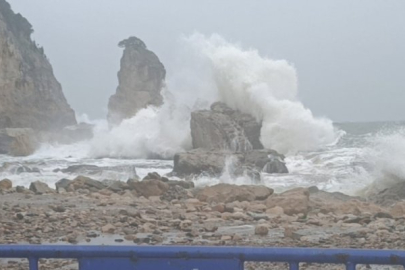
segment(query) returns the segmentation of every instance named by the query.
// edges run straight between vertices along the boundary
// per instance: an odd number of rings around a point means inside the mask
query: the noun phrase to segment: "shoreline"
[[[263,246],[282,247],[354,248],[383,249],[403,249],[405,245],[405,203],[400,201],[390,206],[377,205],[360,198],[348,196],[341,193],[328,193],[314,188],[296,188],[277,195],[270,189],[258,186],[238,186],[225,184],[202,188],[194,188],[178,181],[164,181],[156,179],[147,179],[139,182],[128,183],[128,188],[97,188],[78,182],[65,189],[59,187],[59,193],[51,189],[43,193],[21,188],[11,188],[0,193],[0,244],[15,244],[19,243],[40,244],[133,245]],[[19,269],[17,264],[6,264],[11,269]],[[139,186],[143,191],[139,192]]]

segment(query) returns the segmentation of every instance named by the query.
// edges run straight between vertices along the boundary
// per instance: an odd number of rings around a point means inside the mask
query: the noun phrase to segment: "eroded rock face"
[[[30,23],[23,17],[19,14],[15,14],[11,9],[9,4],[4,0],[0,0],[0,128],[31,128],[39,130],[45,130],[56,129],[76,124],[74,112],[68,104],[63,94],[61,86],[54,76],[52,68],[42,48],[37,47],[34,41],[32,41],[30,36],[33,31]]]
[[[254,149],[263,149],[260,139],[261,124],[259,123],[251,116],[229,108],[225,103],[217,102],[211,105],[211,110],[204,110],[196,111],[191,114],[191,121],[190,123],[193,148],[214,149],[221,149],[235,151],[246,151]]]
[[[110,124],[114,125],[120,123],[123,119],[133,117],[140,109],[145,108],[150,105],[159,106],[163,103],[163,98],[161,94],[161,90],[163,86],[166,73],[164,66],[153,52],[147,49],[145,44],[139,39],[134,36],[120,42],[119,46],[125,48],[121,61],[121,67],[118,73],[119,85],[114,95],[110,97],[108,106],[109,110],[107,118]]]

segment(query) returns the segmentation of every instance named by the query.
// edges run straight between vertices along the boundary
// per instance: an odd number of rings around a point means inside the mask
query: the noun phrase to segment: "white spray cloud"
[[[261,57],[256,50],[243,50],[239,47],[229,43],[218,35],[212,35],[209,39],[200,34],[195,34],[186,39],[209,59],[212,67],[212,73],[220,99],[231,107],[252,115],[262,122],[261,141],[266,148],[271,148],[286,154],[304,150],[308,150],[336,142],[337,135],[330,120],[321,118],[315,118],[310,110],[305,108],[297,99],[297,80],[295,68],[283,60],[273,60]]]
[[[330,120],[314,117],[309,109],[305,108],[297,99],[297,81],[295,69],[284,60],[273,60],[260,56],[256,50],[244,50],[238,46],[227,42],[217,34],[208,37],[197,33],[182,39],[178,61],[170,75],[167,82],[167,87],[164,91],[164,105],[160,108],[149,107],[138,112],[135,117],[123,121],[121,125],[109,131],[98,132],[91,144],[91,156],[127,157],[144,158],[154,156],[169,158],[178,152],[191,148],[190,127],[189,123],[191,110],[206,109],[212,103],[219,100],[225,102],[228,106],[250,114],[263,123],[261,134],[261,140],[264,146],[286,154],[292,154],[299,151],[312,149],[335,142],[337,136]]]

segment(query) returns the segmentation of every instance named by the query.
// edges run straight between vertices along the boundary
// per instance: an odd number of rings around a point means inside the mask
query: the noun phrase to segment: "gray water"
[[[286,175],[278,175],[262,174],[262,184],[281,191],[295,187],[317,186],[321,189],[329,191],[339,191],[349,194],[357,194],[377,181],[383,183],[391,176],[405,179],[405,123],[391,122],[378,122],[373,123],[335,123],[335,128],[346,133],[335,144],[311,151],[301,152],[285,157],[290,173]],[[89,142],[84,141],[69,145],[55,145],[45,144],[33,155],[26,157],[12,157],[0,154],[0,179],[7,178],[13,181],[14,185],[28,186],[30,182],[38,180],[45,182],[52,186],[59,180],[63,178],[72,179],[78,175],[85,175],[98,180],[117,180],[124,181],[137,175],[142,178],[149,172],[155,171],[163,175],[172,171],[173,161],[169,160],[128,159],[106,158],[93,158],[88,155]],[[201,177],[193,180],[198,185],[212,185],[221,182],[239,184],[255,184],[247,178],[230,179],[225,172],[222,177],[216,178]],[[77,171],[67,172],[62,170],[74,165],[91,165],[99,167],[85,167]]]

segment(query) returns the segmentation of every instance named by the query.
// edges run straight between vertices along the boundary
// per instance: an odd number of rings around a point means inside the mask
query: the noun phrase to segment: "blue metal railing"
[[[38,270],[38,260],[43,258],[64,259],[78,259],[80,270],[155,270],[213,270],[217,269],[226,270],[237,269],[242,270],[246,261],[260,262],[286,262],[292,270],[299,269],[299,262],[316,263],[344,264],[348,270],[354,270],[358,264],[400,265],[405,266],[405,251],[391,250],[371,250],[337,249],[289,248],[261,248],[239,247],[183,247],[167,246],[161,247],[155,246],[67,246],[23,245],[0,245],[0,258],[28,258],[30,270]]]

